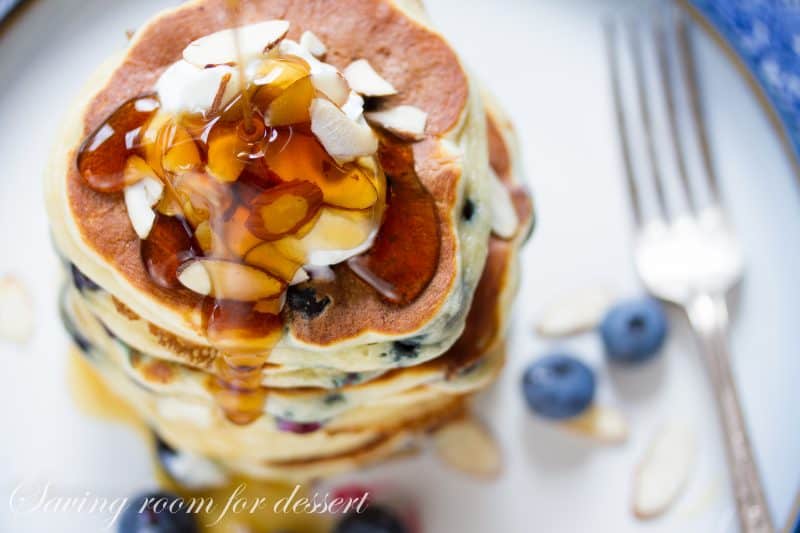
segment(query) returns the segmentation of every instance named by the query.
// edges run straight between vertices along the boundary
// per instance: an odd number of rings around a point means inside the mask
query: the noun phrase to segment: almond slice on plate
[[[501,238],[505,239],[509,239],[513,237],[519,225],[519,220],[510,193],[493,170],[490,169],[490,194],[491,222],[492,232]]]
[[[399,92],[387,81],[377,73],[368,61],[364,59],[360,59],[350,64],[344,71],[344,75],[351,88],[355,91],[365,96],[377,97],[394,95]]]
[[[403,139],[412,140],[419,140],[424,138],[427,119],[427,113],[416,107],[407,105],[402,105],[385,110],[365,113],[365,116],[368,121],[394,134]]]
[[[244,26],[239,28],[222,30],[200,38],[190,43],[183,51],[184,60],[200,68],[204,68],[237,63],[241,56],[245,61],[259,56],[267,52],[285,37],[289,29],[289,22],[282,20],[273,20]],[[238,51],[236,40],[238,36]]]
[[[593,329],[600,323],[604,314],[613,302],[613,296],[608,289],[601,287],[587,287],[570,293],[547,306],[541,315],[535,329],[541,335],[551,337],[558,337],[570,335]]]
[[[146,239],[152,229],[155,219],[155,212],[152,208],[161,198],[163,191],[163,184],[159,181],[151,177],[145,177],[138,182],[125,188],[124,193],[124,197],[128,215],[133,227],[140,239]]]
[[[324,63],[321,68],[316,71],[311,73],[311,81],[315,89],[321,92],[331,99],[337,106],[342,107],[348,100],[350,89],[346,80],[335,68]]]
[[[7,275],[0,278],[0,339],[22,344],[28,341],[33,333],[34,323],[33,302],[32,297],[24,284],[13,276]]]
[[[654,437],[643,459],[637,468],[634,481],[633,512],[638,518],[645,519],[656,517],[664,512],[673,503],[684,486],[689,475],[695,449],[695,439],[691,428],[684,424],[672,420],[663,426]]]
[[[311,127],[312,131],[328,153],[340,163],[348,162],[362,156],[371,155],[377,151],[378,145],[377,137],[367,125],[360,124],[352,120],[333,103],[325,99],[315,97],[310,107]]]
[[[301,36],[299,44],[315,57],[323,57],[327,51],[326,45],[311,31],[305,31]]]
[[[561,427],[579,435],[602,443],[613,444],[620,444],[627,440],[628,434],[628,424],[623,414],[616,409],[606,406],[594,405],[582,414],[574,418],[559,423]]]
[[[437,455],[443,462],[460,471],[477,477],[488,478],[496,477],[500,473],[502,465],[501,453],[496,440],[483,424],[471,418],[465,418],[446,425],[434,433],[434,444]]]
[[[187,262],[178,270],[178,280],[187,288],[199,294],[210,296],[220,299],[250,302],[274,297],[280,294],[285,288],[285,284],[279,279],[257,268],[243,264],[231,261],[212,259],[198,259]]]

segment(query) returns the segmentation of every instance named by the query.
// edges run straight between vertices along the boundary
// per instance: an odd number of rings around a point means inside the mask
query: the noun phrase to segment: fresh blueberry
[[[96,291],[102,288],[98,285],[81,271],[77,267],[75,264],[70,264],[71,275],[72,275],[74,286],[81,291]]]
[[[523,391],[529,407],[538,414],[551,419],[564,419],[573,417],[581,413],[592,403],[595,391],[595,380],[593,372],[588,366],[572,356],[561,354],[552,354],[539,359],[529,365],[523,376]]]
[[[475,205],[473,201],[469,198],[467,198],[462,208],[462,217],[467,221],[471,221],[475,213]]]
[[[334,533],[407,533],[408,529],[398,517],[390,510],[385,507],[377,505],[370,505],[361,513],[354,512],[347,515],[335,526]]]
[[[303,317],[310,320],[315,318],[321,314],[331,302],[331,298],[327,295],[320,298],[317,297],[317,293],[313,287],[309,287],[291,286],[287,292],[287,305],[293,311],[298,313]]]
[[[604,344],[606,353],[610,359],[620,362],[640,362],[648,359],[657,353],[663,344],[668,330],[666,315],[660,303],[651,298],[644,298],[621,302],[607,312],[600,326],[600,331]]]
[[[400,341],[394,341],[392,346],[395,361],[398,362],[405,359],[414,359],[418,356],[421,345],[420,339],[412,338],[411,338]]]
[[[277,427],[280,431],[298,434],[305,434],[314,432],[320,429],[322,425],[316,422],[297,422],[281,418],[276,418]]]
[[[194,515],[184,502],[176,495],[164,492],[141,494],[129,503],[120,519],[118,533],[197,533],[199,529]]]

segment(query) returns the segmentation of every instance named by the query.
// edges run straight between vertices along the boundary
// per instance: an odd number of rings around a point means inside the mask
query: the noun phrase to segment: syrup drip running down
[[[286,291],[317,250],[352,250],[367,239],[376,226],[383,223],[370,251],[350,260],[349,267],[386,300],[399,306],[412,302],[428,285],[438,266],[440,239],[434,200],[415,175],[410,147],[383,140],[379,158],[365,158],[341,165],[328,154],[311,130],[309,110],[312,99],[321,97],[310,81],[310,66],[299,57],[268,54],[259,61],[258,78],[271,80],[268,84],[240,83],[242,93],[225,103],[221,97],[230,78],[224,78],[213,105],[204,113],[169,114],[161,109],[158,97],[147,95],[123,103],[84,142],[77,157],[78,170],[91,189],[103,193],[118,193],[146,178],[163,183],[163,194],[154,207],[156,215],[149,234],[141,242],[141,258],[152,282],[163,289],[196,296],[207,341],[220,352],[207,385],[228,418],[236,424],[248,424],[262,416],[268,392],[261,384],[263,366],[285,330],[282,315]],[[389,190],[383,167],[392,174]]]

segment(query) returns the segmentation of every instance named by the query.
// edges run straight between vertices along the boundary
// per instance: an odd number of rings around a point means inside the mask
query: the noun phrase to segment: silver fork
[[[742,279],[744,263],[742,250],[724,214],[707,136],[704,127],[689,34],[684,18],[670,12],[667,23],[661,18],[654,24],[631,24],[623,31],[612,21],[606,24],[606,36],[618,130],[621,140],[624,169],[637,230],[634,254],[637,271],[645,286],[656,297],[679,306],[685,310],[705,358],[719,407],[739,520],[743,533],[773,533],[773,529],[731,370],[727,339],[728,317],[726,294]],[[701,207],[690,180],[688,152],[683,144],[679,118],[687,116],[694,132],[691,138],[696,143],[710,201]],[[635,148],[628,119],[638,115],[644,147],[641,155],[656,198],[655,212],[645,217],[640,187],[642,176],[638,176],[634,164]],[[672,157],[686,208],[680,211],[667,200],[664,162]],[[627,109],[623,95],[622,46],[628,47],[637,103]],[[641,35],[646,34],[655,48],[655,77],[659,90],[649,92]],[[653,97],[663,98],[662,115],[666,115],[666,142],[657,142]],[[680,66],[681,77],[672,72],[670,57]],[[683,95],[688,108],[679,113],[679,95]],[[625,45],[618,42],[618,34],[626,34]]]

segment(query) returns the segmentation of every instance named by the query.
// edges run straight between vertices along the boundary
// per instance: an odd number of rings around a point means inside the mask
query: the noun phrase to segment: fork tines
[[[652,18],[644,20],[608,21],[605,26],[606,43],[618,132],[622,149],[623,165],[635,220],[638,226],[650,219],[666,221],[683,211],[696,212],[701,204],[700,197],[705,194],[710,204],[718,204],[718,187],[704,122],[689,29],[684,16],[671,9],[664,9]],[[693,182],[691,176],[704,174],[705,189]],[[655,204],[650,210],[644,208],[648,203]],[[645,211],[655,212],[647,217]]]

